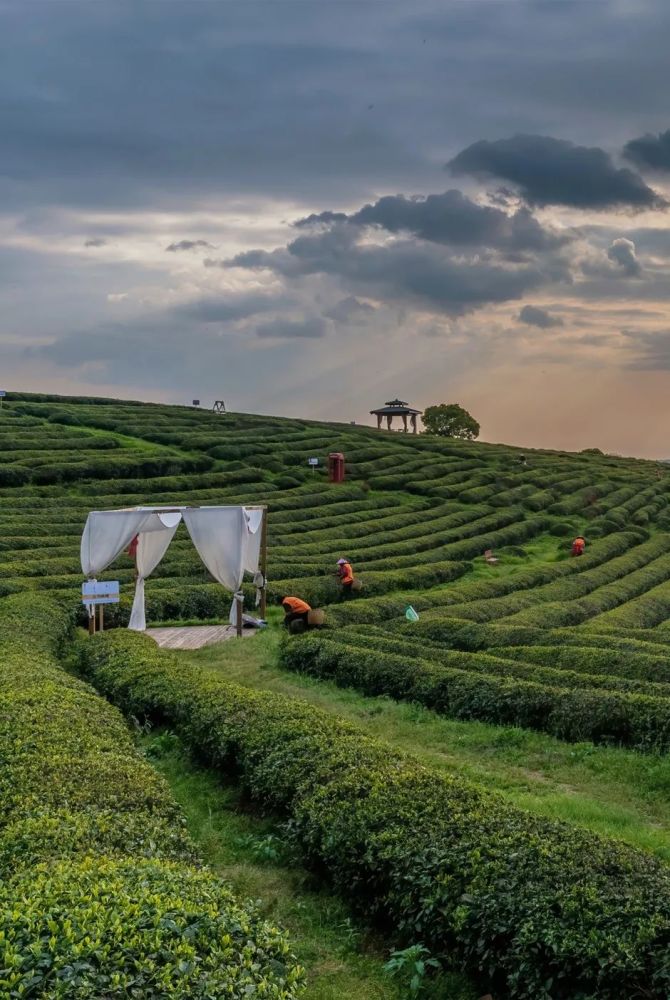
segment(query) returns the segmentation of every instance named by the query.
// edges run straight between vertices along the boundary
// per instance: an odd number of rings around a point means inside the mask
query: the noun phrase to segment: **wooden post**
[[[96,631],[95,608],[95,604],[92,607],[92,613],[89,613],[89,635],[94,635]]]
[[[99,607],[99,629],[101,632],[104,631],[104,605],[101,604]]]
[[[236,628],[238,637],[242,637],[243,631],[243,598],[236,596],[235,595],[236,607]]]
[[[267,524],[268,510],[266,506],[263,512],[260,559],[260,570],[263,576],[264,583],[261,590],[260,609],[260,617],[265,620],[267,607]]]

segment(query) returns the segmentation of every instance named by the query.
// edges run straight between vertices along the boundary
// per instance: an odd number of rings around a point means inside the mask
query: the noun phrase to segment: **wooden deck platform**
[[[147,629],[145,634],[154,639],[160,647],[174,649],[196,649],[237,637],[235,626],[227,625],[215,625],[213,626],[204,626],[153,628]],[[255,629],[243,629],[242,638],[255,634]]]

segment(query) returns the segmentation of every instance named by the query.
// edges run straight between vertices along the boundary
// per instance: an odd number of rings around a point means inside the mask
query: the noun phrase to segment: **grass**
[[[205,862],[231,884],[239,896],[254,899],[264,916],[289,930],[293,949],[307,972],[308,985],[304,1000],[405,1000],[409,993],[383,969],[389,953],[363,926],[355,922],[344,903],[317,884],[294,857],[276,821],[251,812],[235,787],[222,784],[214,773],[198,766],[185,755],[176,736],[164,730],[140,737],[145,752],[168,781],[187,818],[188,827]],[[478,996],[461,976],[444,974],[420,995],[426,999],[473,1000]]]
[[[362,726],[367,732],[415,756],[431,767],[461,774],[502,795],[529,811],[584,826],[598,833],[619,838],[670,861],[670,756],[647,755],[614,747],[564,743],[547,735],[517,728],[450,720],[417,705],[397,702],[385,697],[371,698],[327,682],[289,673],[276,666],[279,629],[272,627],[243,642],[232,641],[179,654],[242,685],[298,697]],[[277,622],[276,612],[270,612],[271,621]]]

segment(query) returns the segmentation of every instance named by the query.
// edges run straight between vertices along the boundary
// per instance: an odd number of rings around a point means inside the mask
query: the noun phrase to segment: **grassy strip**
[[[258,900],[265,918],[286,928],[306,970],[307,983],[304,1000],[404,1000],[406,993],[383,969],[384,955],[379,942],[354,921],[343,902],[329,893],[299,865],[283,828],[275,819],[253,812],[235,783],[222,783],[213,771],[199,766],[185,753],[176,735],[165,730],[144,735],[141,742],[154,764],[167,781],[187,820],[188,828],[205,862],[228,882],[239,896]],[[444,974],[424,992],[426,999],[473,1000],[479,996],[460,975]]]
[[[137,996],[149,1000],[189,996],[227,996],[242,999],[254,993],[278,1000],[291,1000],[301,994],[302,971],[290,953],[283,932],[238,903],[230,890],[210,873],[194,866],[194,851],[178,809],[164,781],[137,755],[121,715],[83,683],[66,674],[53,656],[71,625],[61,606],[47,600],[33,601],[22,596],[0,602],[0,873],[0,993],[4,997],[80,998]]]
[[[81,666],[103,691],[128,712],[166,720],[175,727],[186,744],[213,765],[237,771],[251,795],[290,817],[292,831],[309,861],[328,873],[333,883],[409,942],[421,940],[434,952],[486,977],[512,997],[618,999],[666,996],[670,985],[665,946],[670,929],[670,872],[643,852],[526,814],[457,777],[440,775],[307,704],[235,686],[157,649],[149,637],[116,632],[82,643]]]

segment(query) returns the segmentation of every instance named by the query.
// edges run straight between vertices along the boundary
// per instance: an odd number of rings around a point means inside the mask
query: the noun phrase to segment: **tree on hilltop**
[[[444,403],[427,407],[423,412],[422,419],[426,433],[442,436],[473,440],[479,436],[480,426],[470,413],[458,404],[447,404]]]

